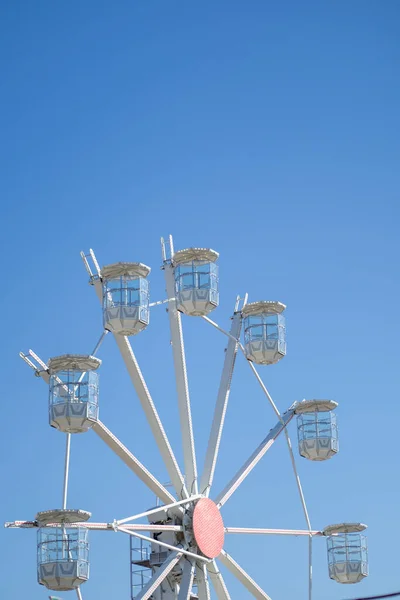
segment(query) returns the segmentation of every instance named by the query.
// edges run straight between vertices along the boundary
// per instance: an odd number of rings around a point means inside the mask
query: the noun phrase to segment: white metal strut
[[[155,406],[128,339],[126,336],[113,334],[139,399],[166,467],[171,481],[179,498],[184,498],[189,496],[185,485],[184,480]],[[102,289],[101,272],[96,258],[92,249],[90,249],[90,254],[97,270],[97,276],[93,276],[93,274],[87,266],[87,259],[84,260],[85,266],[91,278],[90,281],[94,287],[101,304],[103,293]],[[85,256],[81,253],[82,258]]]
[[[70,452],[71,438],[71,434],[67,432],[66,437],[65,463],[64,470],[64,476],[63,493],[63,497],[62,508],[66,510],[67,502],[68,486],[69,474]]]
[[[163,267],[165,275],[167,298],[168,296],[168,312],[170,327],[177,392],[182,437],[183,453],[185,469],[186,485],[190,493],[197,494],[198,490],[196,458],[188,382],[181,316],[176,307],[175,294],[175,284],[173,262],[173,245],[172,236],[170,236],[170,245],[171,259],[163,261]],[[165,244],[162,238],[163,258],[165,255]]]
[[[143,482],[150,489],[166,504],[170,504],[175,502],[175,498],[170,493],[140,462],[119,440],[116,436],[113,435],[101,421],[97,421],[93,426],[93,430],[108,446]]]
[[[159,546],[161,546],[173,551],[177,551],[187,556],[201,561],[208,562],[210,561],[207,558],[183,549],[184,548],[174,546],[165,542],[158,540],[155,542],[154,538],[151,538],[138,533],[135,531],[126,527],[116,526],[116,530],[126,533],[132,536],[140,538],[153,544],[155,543]]]
[[[231,572],[246,588],[257,600],[272,600],[241,567],[234,561],[232,557],[223,550],[222,551],[218,558]]]
[[[238,301],[237,299],[236,308],[232,321],[230,333],[232,337],[229,338],[228,345],[226,350],[224,363],[214,414],[206,455],[205,462],[200,485],[200,491],[208,497],[214,476],[219,449],[229,397],[232,378],[238,348],[238,344],[236,341],[240,336],[242,320],[240,311],[237,311]]]
[[[195,562],[191,560],[185,560],[183,568],[182,576],[179,589],[178,600],[190,600],[194,577],[195,571]]]
[[[164,532],[167,531],[179,532],[183,532],[183,527],[179,525],[169,525],[144,523],[146,524],[128,524],[123,527],[130,531]],[[87,529],[99,531],[111,531],[115,532],[118,528],[118,521],[107,523],[89,522],[69,523],[63,524],[63,528],[66,530],[70,528],[77,528],[81,527]],[[36,521],[14,521],[14,522],[5,522],[5,528],[50,528],[59,527],[61,523],[56,523],[40,524]]]
[[[312,528],[299,475],[297,469],[290,437],[286,427],[285,428],[285,435],[293,470],[300,499],[306,522],[309,532],[308,555],[309,555],[309,582],[308,599],[312,600],[312,587],[313,583],[312,578]],[[274,411],[283,424],[284,416],[282,417],[269,392],[262,380],[256,368],[250,361],[247,361],[249,365]]]
[[[170,504],[165,505],[161,505],[153,509],[116,521],[118,525],[126,523],[130,521],[149,516],[153,514],[157,514],[161,512],[165,513],[167,517],[167,515],[169,510],[183,504],[187,504],[201,498],[201,495],[196,495],[188,499],[183,500],[174,502]]]
[[[211,600],[209,582],[208,583],[207,566],[204,564],[199,565],[197,562],[196,565],[196,578],[198,593],[199,600]]]
[[[301,536],[324,536],[323,532],[319,531],[300,530],[288,529],[277,529],[255,528],[226,527],[225,528],[225,534],[234,534],[269,535],[278,535]]]
[[[136,598],[136,600],[147,600],[151,598],[153,593],[154,593],[162,582],[168,575],[179,561],[182,555],[182,554],[175,552],[171,552],[170,554],[164,562],[156,571],[152,578],[148,582]]]
[[[222,575],[215,560],[211,561],[213,562],[207,564],[207,570],[218,599],[219,600],[231,600],[231,597],[228,591]]]
[[[282,417],[275,426],[247,460],[220,494],[216,497],[215,502],[221,508],[254,468],[275,441],[279,435],[291,420],[294,415],[294,409],[292,406]]]

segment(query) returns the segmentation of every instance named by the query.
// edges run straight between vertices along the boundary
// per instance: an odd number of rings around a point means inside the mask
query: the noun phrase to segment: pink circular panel
[[[216,558],[220,553],[223,547],[224,539],[224,524],[219,510],[216,504],[208,498],[202,498],[196,504],[193,515],[193,530],[196,542],[199,549],[207,558]]]

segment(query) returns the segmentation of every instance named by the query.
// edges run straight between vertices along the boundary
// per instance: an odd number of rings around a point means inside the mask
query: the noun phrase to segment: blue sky
[[[297,460],[314,528],[352,519],[369,524],[370,577],[357,587],[344,587],[328,580],[324,540],[315,540],[315,599],[338,600],[398,589],[399,486],[398,403],[399,202],[400,10],[397,0],[285,1],[277,4],[268,0],[199,2],[125,1],[114,2],[31,2],[16,0],[2,2],[0,46],[2,80],[1,217],[3,343],[0,350],[3,376],[3,420],[0,455],[3,489],[0,514],[2,520],[26,519],[61,503],[64,436],[47,425],[47,389],[18,358],[18,351],[32,348],[44,359],[67,352],[90,352],[101,333],[101,310],[80,261],[79,251],[94,248],[102,265],[120,260],[138,260],[152,266],[151,296],[154,301],[165,297],[158,237],[173,233],[176,247],[203,246],[219,250],[221,304],[212,317],[227,328],[236,295],[248,292],[251,300],[274,299],[287,303],[288,356],[277,365],[260,371],[281,411],[302,398],[331,398],[337,401],[341,452],[325,465]],[[91,432],[72,438],[70,505],[91,510],[95,521],[122,518],[155,503],[152,495]],[[285,445],[281,439],[226,505],[223,515],[226,525],[301,528],[304,522]],[[101,420],[164,482],[167,476],[113,340],[107,338],[101,350]],[[307,555],[305,539],[229,537],[226,548],[275,600],[306,597]],[[214,489],[217,494],[276,421],[245,362],[237,363]],[[185,317],[184,323],[199,466],[203,460],[226,341],[205,323]],[[149,329],[131,341],[179,460],[181,449],[167,319],[163,307],[154,308]],[[85,600],[129,597],[128,540],[121,534],[93,533],[91,580],[82,589]],[[0,581],[0,597],[45,600],[47,592],[36,584],[36,544],[34,531],[1,530],[0,557],[5,574]],[[225,576],[234,600],[249,597],[229,575]]]

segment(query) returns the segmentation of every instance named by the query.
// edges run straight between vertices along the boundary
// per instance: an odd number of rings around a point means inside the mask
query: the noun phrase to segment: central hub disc
[[[196,504],[193,513],[193,532],[196,543],[201,553],[208,558],[212,559],[217,557],[220,553],[223,547],[224,541],[224,524],[219,510],[216,504],[211,500],[207,498],[201,498]]]

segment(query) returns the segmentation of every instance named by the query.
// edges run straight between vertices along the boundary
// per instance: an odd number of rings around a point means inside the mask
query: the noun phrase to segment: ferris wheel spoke
[[[232,574],[237,578],[256,599],[261,600],[272,600],[258,585],[236,562],[232,557],[223,550],[222,551],[218,558],[219,558],[224,566],[229,569]]]
[[[195,571],[195,565],[194,561],[185,560],[180,587],[179,591],[178,600],[190,600],[193,583]]]
[[[101,421],[97,421],[92,427],[95,432],[109,447],[145,484],[150,489],[166,504],[174,503],[175,499],[170,493],[140,462],[107,428]]]
[[[80,587],[79,587],[77,588],[76,589],[76,593],[78,600],[83,600],[82,598],[82,594],[80,590]]]
[[[312,531],[311,524],[302,486],[299,475],[297,470],[296,463],[293,451],[290,437],[288,431],[285,429],[286,440],[291,460],[293,471],[295,478],[298,491],[306,522],[309,532],[309,549],[308,554],[309,558],[308,565],[308,573],[309,583],[308,596],[308,600],[312,600],[313,575],[312,556]]]
[[[221,573],[215,560],[207,564],[207,570],[218,599],[219,600],[231,600],[231,597],[227,589],[225,582]]]
[[[312,600],[312,545],[311,524],[300,479],[297,469],[291,442],[289,434],[285,426],[285,435],[294,474],[299,495],[310,536],[309,543],[309,585],[308,596],[309,600]],[[251,361],[247,361],[257,380],[278,418],[279,418],[282,423],[285,415],[281,416],[278,409],[273,400],[268,390],[262,380],[257,370]],[[243,346],[241,348],[242,352],[245,354]]]
[[[155,406],[129,341],[126,336],[112,333],[118,346],[127,369],[149,424],[172,483],[179,498],[189,497],[184,480]],[[94,275],[88,268],[82,252],[81,254],[86,268],[91,277],[91,281],[101,304],[103,300],[103,293],[101,276],[101,272],[93,250],[89,251],[98,274]]]
[[[196,567],[196,579],[198,591],[198,596],[199,600],[210,600],[211,598],[210,594],[210,590],[207,572],[207,568],[205,564],[199,565],[197,562]]]
[[[179,552],[181,554],[188,556],[197,560],[201,560],[207,562],[208,559],[199,555],[183,549],[179,547],[179,548],[170,544],[157,540],[157,545],[164,547],[170,550]],[[116,531],[120,531],[154,544],[154,538],[149,537],[138,533],[126,527],[117,526],[115,527]]]
[[[164,268],[168,301],[168,309],[176,382],[182,437],[184,463],[185,467],[186,484],[188,489],[191,493],[197,494],[198,488],[196,459],[190,400],[183,335],[182,327],[181,316],[176,307],[175,296],[175,283],[173,267],[171,261],[164,260]],[[172,238],[170,241],[171,249],[171,254],[173,254]],[[163,239],[161,244],[164,245]]]
[[[172,570],[182,557],[182,553],[171,552],[167,559],[161,565],[156,571],[153,576],[146,585],[141,591],[135,598],[135,600],[148,600]]]
[[[272,445],[280,434],[286,427],[293,417],[295,413],[294,407],[290,407],[287,412],[282,415],[278,423],[271,429],[269,433],[244,464],[220,494],[215,498],[215,503],[221,508],[225,503],[241,484],[254,468]]]
[[[163,513],[165,519],[169,518],[168,517],[168,511],[183,504],[187,504],[201,498],[201,495],[195,495],[191,496],[190,500],[187,499],[179,501],[174,502],[166,505],[162,505],[155,508],[132,516],[117,521],[118,525],[119,525],[144,517],[157,514],[157,521],[161,520],[159,514]]]
[[[323,532],[319,531],[300,530],[278,529],[254,528],[229,527],[225,527],[225,534],[239,534],[262,535],[276,535],[299,536],[305,536],[309,537],[324,536]]]
[[[180,498],[188,497],[188,493],[185,485],[183,476],[180,470],[177,462],[148,389],[137,362],[129,341],[127,337],[114,335],[116,341],[137,393],[159,449],[162,456],[170,478],[176,492]]]
[[[230,336],[226,350],[224,363],[214,414],[206,455],[205,462],[200,485],[200,491],[208,497],[213,480],[226,413],[229,397],[232,378],[238,348],[238,344],[237,340],[240,336],[242,321],[241,314],[238,310],[239,299],[237,299],[230,332]]]

